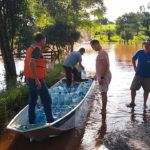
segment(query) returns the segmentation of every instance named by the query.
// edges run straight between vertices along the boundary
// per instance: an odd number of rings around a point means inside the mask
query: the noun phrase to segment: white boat
[[[78,92],[79,95],[75,96],[76,95],[70,95],[72,96],[68,98],[71,99],[70,103],[66,102],[68,103],[65,106],[67,94],[69,94],[70,93],[65,93],[64,97],[62,96],[58,96],[59,98],[63,97],[64,103],[58,106],[64,109],[62,111],[59,107],[59,109],[56,109],[53,113],[55,117],[55,121],[51,123],[46,123],[45,121],[41,123],[33,124],[32,125],[28,123],[28,105],[21,110],[11,121],[8,125],[6,129],[12,130],[16,132],[18,132],[27,137],[31,140],[29,141],[35,140],[39,141],[45,138],[50,137],[56,136],[75,127],[79,125],[80,123],[79,121],[83,114],[82,111],[84,111],[83,107],[87,97],[91,92],[93,88],[95,83],[91,78],[86,81],[78,83],[74,89],[74,93]],[[58,88],[60,84],[63,84],[62,80],[58,82],[53,86],[49,89],[53,94],[53,88]],[[51,102],[55,103],[52,108],[53,109],[57,107],[55,101],[55,99],[54,95],[51,95],[53,101]],[[36,112],[38,108],[36,106]],[[57,92],[55,95],[58,94]],[[56,100],[59,101],[60,99]],[[85,89],[84,90],[84,91],[81,90]]]

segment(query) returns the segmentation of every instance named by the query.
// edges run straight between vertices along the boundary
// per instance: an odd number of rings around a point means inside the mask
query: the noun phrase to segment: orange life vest
[[[28,48],[26,52],[26,56],[24,62],[24,69],[23,73],[25,77],[29,78],[34,79],[34,77],[31,71],[30,67],[31,57],[33,50],[37,47],[39,46],[32,47],[32,46]],[[44,58],[40,58],[36,60],[36,70],[37,78],[40,79],[45,79],[46,75],[46,60],[45,62]]]

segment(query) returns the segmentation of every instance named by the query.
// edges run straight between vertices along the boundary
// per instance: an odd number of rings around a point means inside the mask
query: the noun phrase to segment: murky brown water
[[[89,109],[89,113],[87,118],[79,128],[70,131],[58,137],[53,138],[40,142],[36,142],[30,143],[29,140],[20,135],[7,131],[6,130],[0,142],[0,150],[58,150],[116,150],[150,150],[150,97],[147,102],[148,107],[145,111],[143,108],[143,104],[142,89],[137,93],[136,100],[136,107],[133,109],[126,107],[126,104],[130,102],[130,91],[129,89],[134,73],[131,63],[131,58],[133,54],[136,50],[141,48],[141,45],[126,46],[124,45],[111,44],[103,47],[108,51],[110,60],[112,76],[112,80],[110,86],[108,94],[108,98],[107,111],[106,115],[101,115],[101,100],[98,89],[96,84],[93,94],[89,96],[87,104]],[[86,71],[95,72],[95,60],[96,54],[93,52],[84,55],[83,59],[83,63],[86,67]]]

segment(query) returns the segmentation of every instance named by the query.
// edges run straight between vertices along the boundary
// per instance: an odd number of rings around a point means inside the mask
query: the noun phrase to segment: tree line
[[[95,28],[92,29],[93,32],[95,37],[99,38],[100,40],[107,41],[123,41],[123,42],[128,44],[130,42],[128,41],[135,42],[133,41],[139,42],[145,39],[146,38],[150,37],[150,13],[144,9],[143,8],[141,5],[139,11],[135,13],[131,12],[125,14],[117,18],[115,22],[111,22],[106,18],[100,20],[100,25]]]

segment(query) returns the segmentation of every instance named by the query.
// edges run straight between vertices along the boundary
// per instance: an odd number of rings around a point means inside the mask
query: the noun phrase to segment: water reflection
[[[131,122],[133,123],[138,121],[138,118],[136,121],[136,119],[139,114],[140,118],[142,115],[143,123],[147,123],[148,119],[148,114],[146,113],[148,113],[145,107],[143,110],[143,113],[136,113],[135,111],[135,107],[134,107],[132,108],[131,109]]]
[[[131,122],[135,122],[136,121],[135,118],[136,118],[135,113],[135,108],[133,108],[135,107],[131,108]]]
[[[99,150],[99,149],[103,144],[104,137],[106,133],[107,129],[106,118],[106,113],[101,113],[102,119],[101,117],[102,123],[100,129],[98,132],[98,139],[97,137],[95,146],[97,150]]]
[[[123,62],[130,63],[131,61],[131,59],[136,50],[138,50],[142,48],[142,44],[138,44],[134,45],[136,44],[131,45],[121,44],[116,44],[114,50],[115,48],[115,56],[117,61],[119,62]]]

